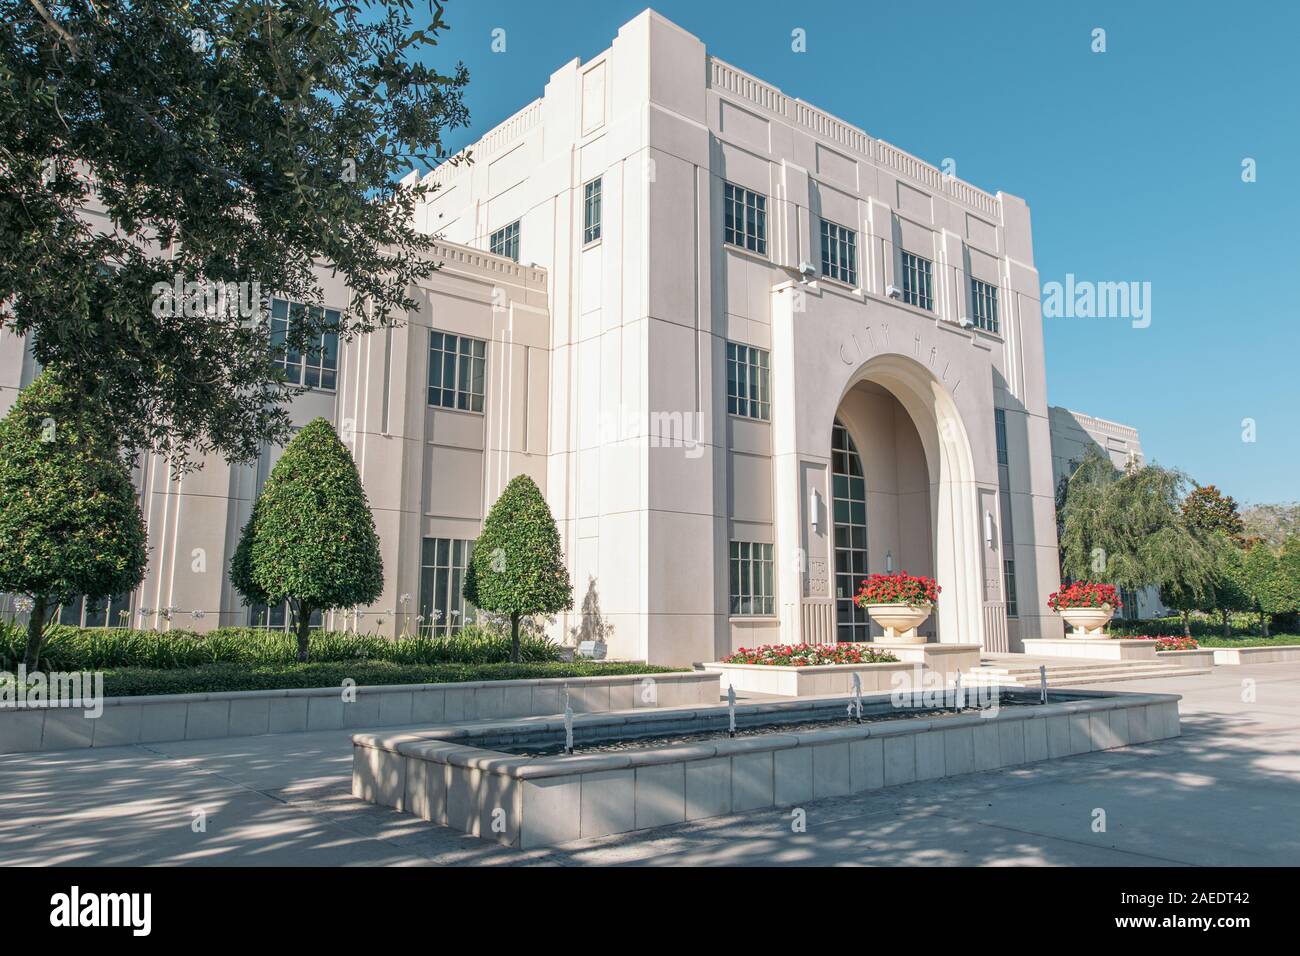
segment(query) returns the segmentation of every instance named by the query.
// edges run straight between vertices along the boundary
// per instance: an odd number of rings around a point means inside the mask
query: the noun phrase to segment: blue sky
[[[1045,319],[1050,402],[1137,426],[1149,458],[1219,486],[1243,502],[1300,500],[1300,372],[1297,368],[1300,316],[1300,240],[1290,228],[1300,223],[1300,189],[1291,166],[1300,156],[1300,63],[1293,46],[1300,29],[1300,3],[1101,2],[862,2],[789,4],[759,0],[661,0],[653,8],[701,38],[713,54],[937,165],[950,156],[958,176],[992,192],[1001,189],[1026,198],[1033,213],[1035,256],[1042,281],[1151,282],[1150,326],[1114,318]],[[440,64],[459,57],[470,69],[471,130],[454,133],[450,146],[465,145],[541,93],[549,74],[575,55],[586,59],[607,47],[621,25],[647,6],[641,1],[448,0],[449,30],[434,56]],[[791,51],[791,30],[806,30],[807,53]],[[1092,53],[1092,30],[1106,29],[1106,53]],[[489,49],[494,28],[505,29],[506,52]],[[1242,161],[1255,159],[1257,181],[1242,182]],[[1255,421],[1255,441],[1243,441],[1243,418]]]

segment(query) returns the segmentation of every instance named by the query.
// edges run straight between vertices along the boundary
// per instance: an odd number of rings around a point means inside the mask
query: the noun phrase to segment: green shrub
[[[457,682],[663,673],[674,669],[641,664],[590,662],[558,663],[428,664],[420,665],[371,660],[356,662],[320,662],[249,666],[241,664],[221,663],[181,669],[125,668],[105,671],[104,694],[109,697],[298,688],[341,687],[348,678],[360,686],[372,685]]]
[[[45,669],[59,671],[137,667],[167,670],[189,668],[212,664],[277,665],[295,661],[297,654],[296,637],[288,632],[231,626],[202,634],[181,630],[162,632],[121,629],[83,628],[54,625],[48,629],[41,660]],[[511,646],[509,635],[488,629],[468,626],[450,636],[389,638],[378,635],[360,635],[343,632],[317,631],[311,637],[312,659],[322,662],[384,661],[402,665],[485,664],[509,661]],[[0,669],[14,670],[24,654],[25,632],[14,624],[0,622]],[[524,662],[559,661],[560,649],[544,638],[525,635],[521,646]]]

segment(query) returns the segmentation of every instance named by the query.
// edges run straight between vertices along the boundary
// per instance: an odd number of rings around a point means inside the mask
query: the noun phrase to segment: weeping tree
[[[1067,481],[1060,497],[1059,516],[1062,575],[1068,579],[1101,581],[1133,590],[1154,586],[1192,606],[1209,598],[1216,563],[1209,535],[1185,521],[1181,506],[1187,479],[1180,472],[1155,465],[1133,466],[1121,471],[1096,449],[1092,449]]]
[[[38,668],[46,624],[60,604],[82,595],[95,599],[136,588],[142,580],[146,565],[146,533],[129,472],[120,451],[93,404],[49,369],[20,392],[15,405],[0,423],[0,590],[27,596],[29,619],[24,663],[30,671]]]
[[[297,639],[297,660],[308,661],[310,620],[314,612],[374,602],[383,590],[383,567],[372,515],[352,457],[326,419],[319,417],[304,427],[283,451],[254,507],[231,563],[231,582],[248,604],[289,603]]]
[[[511,661],[518,662],[520,658],[519,626],[521,618],[535,614],[553,614],[573,607],[573,594],[555,521],[537,485],[526,475],[519,475],[508,484],[488,514],[474,548],[463,589],[464,598],[475,606],[490,612],[508,615],[511,623]]]

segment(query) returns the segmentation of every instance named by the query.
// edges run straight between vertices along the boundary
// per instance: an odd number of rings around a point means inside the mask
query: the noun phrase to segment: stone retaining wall
[[[575,713],[718,703],[718,675],[698,671],[655,674],[355,687],[355,701],[345,701],[342,688],[321,688],[104,698],[102,715],[91,719],[82,708],[47,706],[0,707],[0,753],[36,752],[156,742],[324,730],[372,728],[562,714],[566,687]]]

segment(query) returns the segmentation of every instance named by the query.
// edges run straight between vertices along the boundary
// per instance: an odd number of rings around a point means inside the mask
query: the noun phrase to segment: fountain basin
[[[1038,693],[1001,688],[1001,702],[1016,704],[989,711],[870,720],[897,711],[888,694],[863,695],[867,723],[848,724],[844,697],[829,697],[736,706],[738,728],[826,717],[827,727],[725,737],[727,707],[666,708],[655,711],[579,715],[573,723],[577,754],[548,756],[504,752],[500,749],[543,748],[564,734],[561,718],[536,718],[471,726],[450,726],[403,734],[358,734],[353,737],[353,795],[506,846],[529,848],[753,810],[792,806],[811,800],[1174,737],[1179,735],[1178,696],[1090,691],[1051,692],[1046,705],[1022,706]],[[585,743],[644,738],[645,745],[610,751],[581,752]],[[666,744],[665,739],[720,729],[713,738]]]

